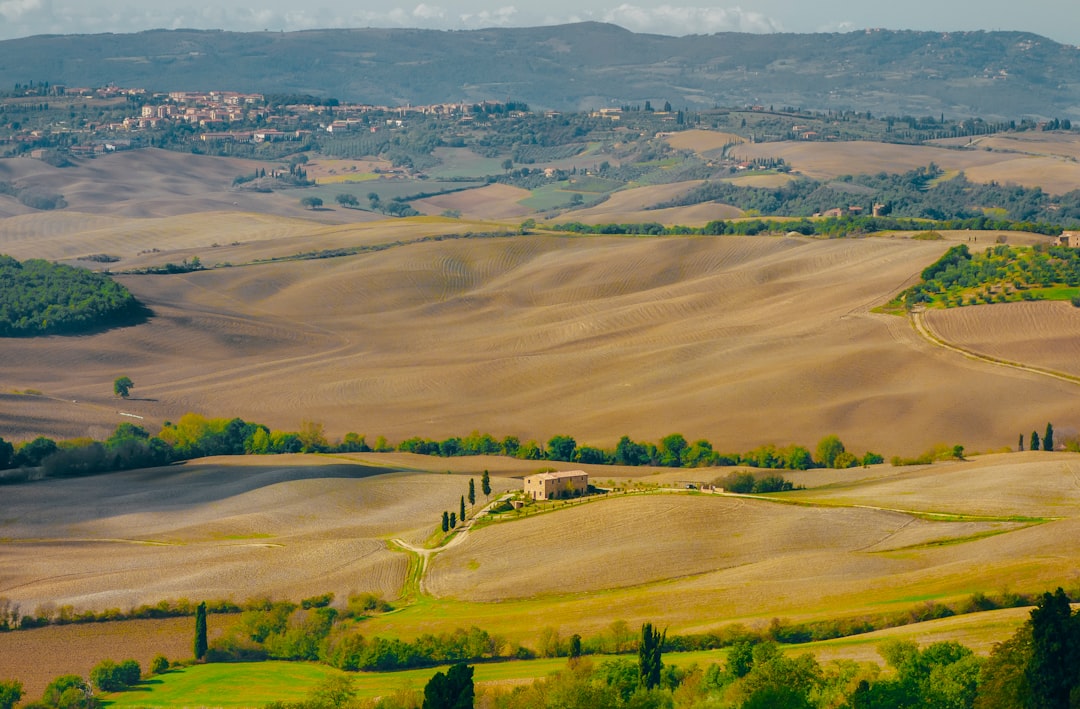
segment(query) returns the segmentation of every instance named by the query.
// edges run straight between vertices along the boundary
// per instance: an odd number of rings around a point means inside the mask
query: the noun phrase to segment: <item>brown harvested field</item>
[[[979,142],[966,150],[930,145],[914,146],[857,141],[830,143],[788,141],[775,143],[742,144],[732,149],[732,154],[743,159],[766,158],[782,158],[797,172],[813,178],[825,180],[848,174],[872,174],[880,172],[898,172],[928,165],[932,162],[948,172],[963,171],[972,181],[1010,183],[1031,187],[1041,187],[1046,193],[1059,194],[1080,188],[1080,166],[1069,152],[1080,151],[1080,144],[1059,141],[1046,145],[1046,152],[1041,152],[1028,141],[1019,141],[1026,150],[1009,150],[1004,147],[1012,137],[1001,136],[996,143]],[[999,145],[1003,147],[984,150],[980,148]]]
[[[723,180],[740,187],[775,188],[781,187],[797,178],[789,174],[760,174],[758,175],[753,175],[737,176]]]
[[[362,211],[370,221],[362,223],[326,225],[303,219],[252,213],[205,212],[188,215],[183,218],[160,218],[144,219],[103,217],[64,211],[21,216],[6,220],[0,232],[0,252],[19,258],[49,258],[98,270],[107,267],[114,272],[183,261],[197,256],[207,266],[226,263],[243,264],[258,260],[290,257],[300,253],[410,241],[436,236],[504,228],[490,223],[427,217],[387,219]],[[104,253],[119,258],[115,263],[101,264],[77,259],[94,253]]]
[[[1080,377],[1080,310],[1065,301],[1025,302],[928,310],[924,315],[925,321],[934,333],[946,341],[973,352],[999,359],[1031,365]]]
[[[259,594],[296,599],[333,591],[343,598],[350,592],[372,591],[393,599],[400,593],[406,572],[407,556],[388,550],[385,539],[398,536],[419,544],[431,533],[442,512],[468,485],[464,477],[395,471],[343,457],[283,456],[211,459],[165,468],[116,473],[84,479],[47,481],[4,486],[4,511],[0,529],[0,595],[20,603],[26,613],[46,602],[91,609],[128,608],[169,598],[229,598],[239,601]],[[502,491],[509,483],[496,475],[492,486]]]
[[[743,211],[731,206],[712,203],[657,209],[650,209],[655,205],[675,198],[700,185],[702,180],[675,183],[633,188],[615,192],[605,201],[593,207],[574,211],[561,216],[557,221],[573,220],[588,224],[649,222],[673,225],[699,226],[713,220],[742,217]]]
[[[465,219],[499,220],[516,219],[532,213],[531,209],[520,204],[520,201],[531,196],[531,192],[521,188],[500,184],[492,184],[482,187],[418,200],[412,203],[413,207],[423,213],[437,215],[447,210],[458,210]]]
[[[244,214],[254,213],[307,219],[324,223],[348,223],[371,220],[372,216],[363,210],[329,209],[313,212],[300,205],[303,190],[288,189],[265,193],[233,189],[232,184],[235,177],[252,173],[257,168],[267,168],[267,162],[195,155],[149,148],[115,153],[81,161],[73,167],[56,168],[38,160],[19,158],[0,160],[0,180],[64,195],[68,205],[65,211],[105,216],[138,218],[173,217],[209,212]],[[31,212],[10,198],[0,196],[0,214],[25,214]]]
[[[748,567],[782,565],[795,586],[802,569],[819,567],[823,563],[847,566],[847,583],[890,575],[891,561],[875,561],[882,552],[1015,527],[1000,522],[929,522],[892,512],[864,509],[831,509],[794,506],[727,496],[666,494],[629,496],[475,530],[466,541],[435,557],[427,589],[437,596],[484,602],[556,594],[578,594],[706,575],[717,588],[730,587],[725,574],[745,575]],[[908,565],[903,560],[894,564],[897,572]]]
[[[1067,131],[1026,131],[1015,133],[1006,133],[975,137],[953,138],[930,142],[934,144],[954,148],[958,147],[1003,152],[1019,153],[1040,156],[1056,156],[1075,160],[1080,158],[1080,137],[1075,133]]]
[[[824,471],[793,472],[787,477],[807,486],[807,490],[788,493],[785,498],[829,504],[870,505],[916,511],[1004,517],[1077,517],[1077,501],[1080,497],[1080,455],[1062,452],[1030,451],[1019,453],[985,455],[966,461],[953,461],[926,466],[876,467],[868,471],[860,468],[828,473]]]
[[[702,153],[721,149],[726,145],[734,143],[745,143],[746,139],[736,134],[700,129],[692,129],[671,134],[666,139],[669,145],[680,150],[691,150],[695,152]]]
[[[428,242],[347,258],[263,265],[170,276],[126,276],[122,279],[157,315],[144,325],[85,336],[8,341],[0,377],[0,392],[40,390],[45,397],[7,397],[0,421],[5,437],[103,435],[129,414],[141,416],[150,430],[189,411],[261,422],[277,429],[296,430],[303,419],[323,422],[332,438],[350,431],[390,437],[463,435],[473,429],[542,440],[561,432],[591,444],[612,445],[622,434],[653,441],[673,431],[712,441],[721,450],[745,450],[766,442],[810,444],[832,431],[855,449],[910,454],[939,441],[963,441],[970,449],[1006,446],[1034,420],[1070,421],[1075,386],[968,360],[925,343],[903,318],[871,313],[944,251],[946,243],[883,239],[821,241],[799,238],[634,238],[536,236]],[[110,384],[120,373],[133,378],[135,399],[122,403],[113,398]],[[391,238],[376,228],[340,227],[340,239]]]
[[[0,663],[5,679],[17,678],[24,684],[24,698],[31,700],[39,698],[50,681],[63,674],[77,674],[86,678],[94,666],[106,658],[117,660],[136,659],[145,671],[154,657],[160,654],[174,661],[191,657],[194,620],[190,617],[159,620],[142,620],[48,627],[4,634],[0,647]],[[235,618],[230,616],[213,616],[208,616],[208,637],[212,642]]]
[[[744,159],[765,158],[783,158],[795,171],[816,179],[829,179],[848,174],[872,174],[884,171],[898,172],[926,166],[932,162],[945,170],[969,170],[975,167],[995,164],[1014,157],[982,151],[955,150],[930,146],[917,146],[856,141],[846,142],[812,142],[789,141],[764,143],[744,143],[732,149],[734,156]],[[1025,184],[1021,179],[1013,179],[1019,184]]]

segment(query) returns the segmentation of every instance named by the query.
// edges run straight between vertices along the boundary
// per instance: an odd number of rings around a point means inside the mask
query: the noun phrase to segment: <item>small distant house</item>
[[[526,496],[533,500],[548,500],[582,496],[588,491],[588,475],[584,471],[576,470],[575,471],[553,472],[539,473],[525,478],[524,489]]]

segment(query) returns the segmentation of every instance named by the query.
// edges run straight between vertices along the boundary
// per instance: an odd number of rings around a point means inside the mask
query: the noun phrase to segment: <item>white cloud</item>
[[[486,27],[502,27],[510,25],[521,25],[513,19],[519,14],[517,8],[513,6],[505,6],[492,10],[486,10],[473,14],[460,14],[459,19],[463,27],[473,28]]]
[[[657,7],[646,7],[624,4],[601,14],[602,19],[633,31],[672,35],[705,34],[730,31],[737,32],[769,33],[781,30],[780,24],[761,13],[744,10],[738,7],[728,9],[709,7],[661,5]]]
[[[32,13],[42,11],[44,8],[42,0],[2,0],[0,3],[0,16],[6,20],[14,22]]]
[[[434,20],[441,21],[445,19],[446,13],[441,7],[433,6],[421,3],[412,11],[412,16],[417,19],[429,22]]]

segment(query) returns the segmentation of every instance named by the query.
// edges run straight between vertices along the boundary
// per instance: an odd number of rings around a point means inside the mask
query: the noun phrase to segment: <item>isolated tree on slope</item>
[[[1054,451],[1053,426],[1048,421],[1042,442],[1044,452],[1045,451]]]
[[[127,399],[129,395],[129,390],[135,386],[132,380],[125,375],[114,380],[114,395]]]
[[[470,478],[468,488],[468,500],[470,505],[474,505],[476,499],[475,488],[475,484],[474,479]]]
[[[1029,450],[1036,451],[1040,449],[1040,440],[1037,431],[1032,431],[1030,439]]]
[[[490,482],[490,476],[488,470],[484,469],[481,482],[481,489],[485,497],[490,495],[492,490]]]

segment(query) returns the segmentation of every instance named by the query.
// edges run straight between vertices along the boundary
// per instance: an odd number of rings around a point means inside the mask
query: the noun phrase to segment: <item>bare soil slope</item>
[[[613,193],[608,199],[593,207],[564,213],[557,221],[578,221],[587,224],[652,222],[673,225],[699,226],[713,220],[737,218],[743,214],[742,210],[728,205],[709,203],[675,208],[651,209],[655,205],[674,198],[700,185],[701,180],[634,188]]]
[[[76,337],[6,341],[0,392],[40,390],[45,397],[10,397],[0,415],[0,429],[9,437],[103,435],[129,414],[140,415],[151,429],[188,411],[257,421],[294,431],[303,419],[323,422],[333,437],[350,431],[391,437],[461,435],[475,429],[543,440],[567,432],[582,442],[611,445],[624,433],[652,440],[677,430],[690,438],[707,437],[722,450],[746,450],[762,443],[813,442],[835,431],[853,448],[905,453],[942,441],[961,441],[971,449],[1009,445],[1034,420],[1068,421],[1076,387],[968,360],[923,342],[902,317],[870,314],[942,252],[944,243],[881,239],[819,241],[790,238],[668,238],[658,239],[514,237],[427,242],[354,257],[225,269],[172,276],[133,276],[121,278],[157,315],[145,325]],[[111,396],[111,381],[122,373],[135,381],[134,399],[122,403]]]
[[[1065,301],[1028,302],[930,310],[925,313],[925,320],[935,333],[945,340],[968,350],[992,357],[1036,366],[1080,377],[1080,310]]]
[[[733,154],[744,159],[765,158],[783,158],[795,171],[817,179],[829,179],[848,174],[873,174],[879,172],[898,172],[928,165],[932,162],[947,171],[964,171],[972,181],[1014,183],[1029,187],[1040,187],[1048,193],[1058,194],[1077,189],[1080,184],[1080,165],[1075,160],[1056,155],[1019,154],[1015,152],[970,149],[960,150],[931,146],[914,146],[855,141],[842,143],[790,142],[740,144],[732,149]]]
[[[334,590],[343,599],[349,592],[372,591],[394,599],[401,590],[407,565],[406,555],[389,551],[383,538],[397,536],[419,543],[431,532],[442,511],[458,499],[468,483],[460,476],[403,473],[342,459],[305,456],[208,459],[184,465],[71,480],[57,480],[4,487],[4,517],[0,526],[0,592],[30,612],[40,603],[71,604],[79,608],[126,608],[167,598],[230,598],[239,601],[259,594],[296,599]],[[497,490],[506,484],[495,480]]]
[[[435,594],[483,602],[541,595],[582,593],[706,575],[717,588],[732,586],[725,577],[727,571],[745,577],[748,568],[784,566],[791,582],[823,564],[847,564],[850,583],[861,574],[865,580],[889,571],[873,560],[873,553],[988,531],[1003,525],[929,522],[898,513],[865,509],[832,509],[791,506],[741,498],[668,494],[617,499],[477,530],[463,543],[435,557],[428,587]]]

